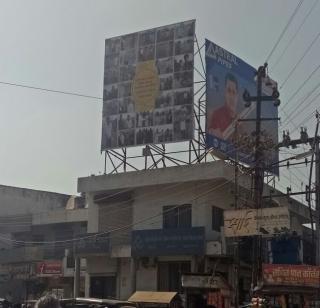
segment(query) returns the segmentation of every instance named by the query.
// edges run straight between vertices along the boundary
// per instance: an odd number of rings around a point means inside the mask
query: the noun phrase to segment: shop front
[[[191,272],[196,266],[196,261],[197,257],[202,258],[205,253],[205,233],[203,227],[192,227],[190,228],[169,229],[135,230],[132,233],[132,244],[131,249],[132,257],[138,261],[138,267],[136,277],[136,284],[137,290],[152,291],[166,291],[182,293],[181,280],[181,274]]]
[[[35,268],[35,275],[37,279],[38,284],[40,283],[44,291],[49,291],[54,293],[60,298],[67,297],[71,297],[73,292],[73,277],[63,277],[63,264],[62,260],[45,260],[47,261],[37,262]]]
[[[317,300],[320,277],[320,267],[316,266],[302,265],[270,264],[263,264],[263,284],[261,289],[256,293],[261,295],[268,300],[269,303],[275,307],[300,307],[309,308],[314,307],[313,303]]]
[[[207,307],[213,306],[218,307],[229,308],[231,305],[231,287],[223,277],[219,276],[206,275],[202,274],[190,273],[192,274],[183,274],[181,279],[182,281],[182,287],[184,288],[186,296],[186,308]]]

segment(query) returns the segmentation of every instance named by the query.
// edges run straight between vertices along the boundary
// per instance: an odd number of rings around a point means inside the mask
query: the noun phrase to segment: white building
[[[222,161],[201,164],[131,172],[82,178],[78,179],[78,191],[85,194],[88,207],[88,233],[109,232],[109,252],[104,254],[85,253],[80,255],[87,258],[86,296],[99,296],[104,297],[115,296],[126,300],[135,290],[168,291],[173,290],[181,292],[181,273],[218,274],[231,289],[234,282],[234,243],[223,236],[223,210],[234,208],[234,168]],[[273,198],[264,202],[270,206],[289,206],[291,229],[301,236],[303,232],[303,224],[309,221],[309,213],[306,207],[294,200],[285,198]],[[241,262],[240,287],[243,293],[250,289],[251,260],[250,240],[243,240],[241,246]],[[251,177],[242,173],[239,178],[239,197],[238,206],[248,207],[252,206],[250,193]],[[301,246],[299,259],[303,261],[303,246]],[[266,186],[264,194],[271,194],[270,188]],[[231,295],[225,292],[226,297]]]

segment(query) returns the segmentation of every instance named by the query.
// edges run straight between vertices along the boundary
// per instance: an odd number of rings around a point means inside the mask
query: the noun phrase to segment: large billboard
[[[194,46],[195,20],[175,24],[107,39],[105,43],[105,56],[102,131],[101,150],[156,143],[166,143],[183,141],[192,139],[194,131],[193,114],[193,80]]]
[[[207,39],[205,43],[206,52],[205,56],[206,60],[206,97],[207,101],[206,110],[206,146],[215,150],[224,157],[228,157],[235,158],[236,153],[234,148],[238,148],[238,159],[242,162],[251,165],[254,161],[255,130],[256,108],[256,103],[252,101],[251,106],[246,107],[243,98],[243,94],[246,89],[252,97],[257,95],[256,69],[246,63],[231,53]],[[263,160],[267,166],[275,164],[278,160],[278,151],[274,148],[278,143],[278,123],[276,119],[271,121],[262,121],[261,128],[261,140]],[[267,102],[262,102],[261,113],[261,118],[278,118],[278,109],[271,100]],[[264,95],[270,95],[276,83],[268,78],[264,78],[262,87]],[[277,174],[277,167],[273,168],[268,168]],[[253,119],[253,121],[242,121],[248,119]]]
[[[251,209],[229,210],[224,211],[224,233],[226,237],[250,236],[257,235],[271,236],[275,234],[290,230],[290,216],[289,211],[287,207],[271,207],[273,208]]]

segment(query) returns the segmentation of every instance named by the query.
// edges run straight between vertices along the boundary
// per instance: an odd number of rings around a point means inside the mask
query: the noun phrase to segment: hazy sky
[[[0,0],[0,35],[1,39],[0,58],[0,81],[22,84],[102,97],[103,81],[104,42],[106,38],[191,19],[196,19],[196,32],[200,45],[206,37],[256,67],[263,64],[299,1],[295,0],[271,0],[267,1],[249,0],[183,0],[117,0]],[[76,193],[77,178],[103,172],[104,164],[100,151],[102,100],[37,91],[0,84],[0,141],[0,184],[69,193]],[[281,60],[269,73],[281,85],[311,43],[315,39],[311,48],[280,92],[284,108],[280,113],[285,129],[294,130],[292,122],[285,123],[286,116],[299,107],[303,98],[319,81],[320,72],[316,72],[293,100],[286,104],[289,98],[319,64],[320,40],[316,39],[320,27],[320,4],[313,8],[305,23]],[[269,62],[271,68],[313,5],[316,0],[304,0],[299,11]],[[311,114],[319,104],[319,99],[310,104],[306,103],[289,118],[297,125]],[[284,174],[282,179],[299,186],[304,179],[303,169],[290,174]],[[308,123],[310,135],[314,134],[315,121],[313,117]],[[291,137],[299,137],[297,128]]]

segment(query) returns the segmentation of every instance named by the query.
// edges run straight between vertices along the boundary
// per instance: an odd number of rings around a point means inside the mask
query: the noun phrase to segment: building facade
[[[204,282],[211,277],[215,282],[211,289],[220,290],[219,297],[228,305],[233,299],[237,286],[243,301],[249,293],[251,283],[252,243],[251,238],[242,238],[239,245],[240,265],[240,284],[235,286],[235,240],[224,237],[223,226],[223,210],[235,209],[234,168],[222,161],[201,164],[89,177],[78,179],[78,192],[85,193],[88,206],[88,232],[99,233],[103,232],[109,236],[109,252],[99,256],[83,255],[87,259],[86,296],[115,296],[126,300],[135,290],[148,291],[176,291],[183,295],[185,300],[199,306],[208,300],[208,296],[218,295],[210,292]],[[309,213],[306,207],[294,200],[280,197],[265,199],[264,206],[285,206],[289,208],[291,229],[300,240],[296,253],[298,262],[303,263],[303,224],[309,222]],[[239,178],[239,195],[237,207],[253,207],[251,195],[251,177],[242,173]],[[263,252],[266,263],[277,256],[267,249]],[[265,186],[265,195],[272,194],[272,188]],[[103,291],[97,294],[95,285],[100,285]],[[271,245],[267,238],[263,244],[266,248]]]
[[[64,241],[87,232],[87,222],[88,214],[83,198],[62,194],[12,187],[0,186],[0,201],[1,205],[0,212],[1,251],[0,258],[0,296],[9,298],[16,302],[37,298],[45,291],[53,291],[59,296],[73,296],[74,262],[73,243]],[[82,288],[84,289],[85,265],[85,259],[82,263]]]

